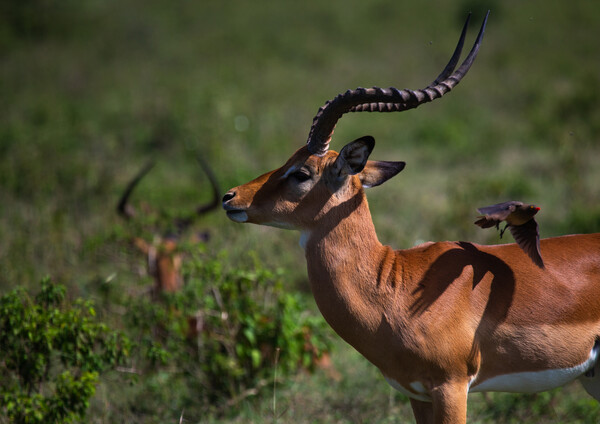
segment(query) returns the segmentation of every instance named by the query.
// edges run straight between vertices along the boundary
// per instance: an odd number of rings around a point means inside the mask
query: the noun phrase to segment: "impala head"
[[[302,230],[310,228],[329,210],[353,198],[364,196],[362,189],[379,185],[395,175],[404,168],[404,162],[389,162],[369,161],[368,158],[374,146],[374,139],[369,136],[360,138],[344,146],[339,154],[328,149],[336,123],[344,113],[366,111],[387,112],[408,110],[441,97],[459,83],[469,69],[477,54],[487,20],[486,16],[474,46],[460,67],[455,71],[463,46],[469,19],[465,24],[457,46],[452,57],[444,70],[429,86],[420,90],[399,90],[395,88],[382,89],[377,87],[351,90],[339,95],[320,108],[313,121],[306,146],[301,148],[280,168],[265,174],[245,184],[232,189],[223,197],[223,206],[229,218],[236,222],[246,222]]]
[[[352,142],[345,146],[339,154],[334,151],[328,151],[322,156],[312,154],[307,146],[301,148],[280,168],[265,174],[245,184],[232,189],[223,197],[223,206],[229,218],[236,222],[246,222],[292,229],[308,229],[332,208],[362,194],[363,189],[379,185],[398,173],[404,168],[404,162],[367,161],[375,143],[372,137],[366,136]]]

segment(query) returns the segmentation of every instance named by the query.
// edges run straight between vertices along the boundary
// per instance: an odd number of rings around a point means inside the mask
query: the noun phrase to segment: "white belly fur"
[[[597,344],[591,351],[588,359],[579,365],[571,368],[545,370],[536,372],[526,372],[506,374],[491,378],[473,386],[472,385],[476,378],[473,379],[469,385],[469,392],[481,392],[490,391],[524,393],[532,393],[549,390],[563,385],[580,377],[589,370],[593,368],[596,363],[600,349],[600,345]],[[413,399],[430,402],[431,398],[423,384],[417,381],[410,384],[411,390],[407,389],[395,380],[384,375],[387,382],[396,390]],[[595,397],[600,401],[600,384],[596,382],[597,375],[593,382],[587,384],[594,387],[586,388],[591,395]],[[590,389],[598,390],[598,393],[591,393]]]
[[[571,368],[559,369],[555,369],[533,372],[524,372],[507,374],[494,377],[484,381],[469,388],[470,392],[498,391],[503,392],[530,393],[544,391],[559,387],[575,379],[583,374],[593,366],[597,359],[599,349],[595,347],[590,353],[588,359],[579,365]]]

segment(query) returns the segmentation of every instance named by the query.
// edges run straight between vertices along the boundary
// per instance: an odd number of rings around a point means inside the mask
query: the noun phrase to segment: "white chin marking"
[[[227,214],[228,218],[235,222],[242,223],[246,222],[248,220],[248,216],[246,212],[242,211],[227,211],[226,215]]]

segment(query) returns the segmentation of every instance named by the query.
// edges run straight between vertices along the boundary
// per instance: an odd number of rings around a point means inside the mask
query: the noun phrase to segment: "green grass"
[[[333,360],[336,369],[341,370],[342,378],[337,382],[320,369],[313,374],[302,373],[278,384],[276,392],[276,411],[273,410],[273,393],[267,393],[263,396],[248,398],[224,416],[210,416],[196,417],[182,413],[188,422],[240,424],[245,423],[330,423],[349,424],[354,423],[397,424],[414,422],[409,400],[390,387],[378,371],[349,347],[339,341]],[[473,424],[492,423],[505,424],[530,423],[597,423],[600,412],[599,404],[587,395],[578,383],[569,385],[564,388],[538,394],[520,395],[503,393],[469,394],[468,422]]]
[[[150,281],[138,272],[144,261],[124,242],[130,228],[115,215],[114,206],[127,181],[151,157],[160,162],[135,193],[134,200],[168,215],[185,213],[209,198],[209,186],[192,157],[198,154],[210,159],[225,190],[282,164],[305,141],[313,115],[326,100],[347,89],[371,85],[419,88],[429,83],[444,66],[453,49],[468,10],[475,13],[467,44],[472,42],[484,10],[492,9],[484,42],[477,61],[464,81],[444,99],[402,114],[361,114],[345,116],[338,125],[332,147],[338,151],[345,142],[370,133],[378,142],[372,157],[407,161],[407,168],[395,179],[368,194],[380,240],[401,249],[423,240],[461,239],[484,243],[500,242],[495,231],[483,232],[472,224],[478,206],[513,199],[540,204],[539,220],[542,236],[600,231],[600,37],[600,10],[593,2],[441,1],[436,3],[383,1],[277,2],[165,2],[132,0],[111,3],[91,0],[83,2],[43,2],[44,14],[7,7],[0,24],[0,291],[20,285],[32,287],[46,274],[68,285],[73,294],[97,299],[101,282],[109,279],[118,290],[133,291]],[[405,398],[391,392],[376,370],[342,344],[334,352],[344,377],[338,385],[317,374],[282,382],[278,392],[279,422],[405,422],[411,415]],[[287,269],[290,290],[307,290],[304,258],[296,234],[268,228],[233,224],[219,211],[199,221],[195,229],[210,231],[209,250],[228,250],[234,266],[253,250],[269,266]],[[576,385],[538,397],[514,395],[472,396],[470,422],[511,422],[507,414],[522,422],[597,422],[600,413]],[[264,398],[247,400],[218,422],[274,422],[269,394]],[[101,386],[94,409],[96,422],[123,421],[109,410],[118,395]],[[191,423],[204,417],[185,417]]]

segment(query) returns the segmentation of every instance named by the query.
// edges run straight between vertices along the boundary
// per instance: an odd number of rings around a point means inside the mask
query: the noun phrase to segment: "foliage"
[[[89,301],[77,300],[73,305],[66,303],[64,286],[54,284],[48,279],[43,279],[39,293],[33,298],[23,289],[16,289],[0,297],[0,345],[2,349],[2,357],[0,361],[0,397],[2,405],[0,409],[1,416],[13,423],[67,423],[84,417],[90,399],[94,394],[101,373],[124,361],[130,348],[129,341],[121,335],[110,330],[105,324],[97,322],[93,304]]]
[[[492,9],[481,51],[467,78],[442,100],[402,114],[346,115],[337,127],[332,146],[337,151],[345,142],[368,133],[378,140],[372,159],[406,160],[407,168],[383,187],[369,190],[368,197],[380,241],[395,247],[408,247],[419,241],[457,239],[485,243],[503,242],[495,231],[484,232],[472,225],[478,206],[511,199],[537,203],[542,236],[600,231],[600,101],[599,9],[594,1],[574,0],[570,2],[474,0],[423,2],[336,0],[326,2],[260,1],[195,2],[66,0],[9,0],[0,2],[0,264],[0,294],[20,285],[34,288],[43,275],[52,275],[77,292],[94,297],[106,285],[123,294],[140,287],[117,237],[106,240],[118,220],[113,208],[132,173],[151,156],[169,164],[153,170],[134,196],[178,212],[192,210],[208,193],[190,156],[200,152],[210,160],[225,190],[278,166],[305,141],[312,117],[325,100],[351,87],[376,85],[415,89],[429,83],[448,59],[468,10],[475,12],[465,46],[469,47],[484,10]],[[288,403],[288,422],[382,422],[411,422],[408,401],[397,394],[401,408],[387,408],[390,390],[375,369],[341,342],[332,359],[342,361],[343,381],[334,386],[320,377],[287,376],[288,387],[278,390],[279,404]],[[138,376],[139,385],[124,385],[102,378],[92,401],[89,422],[132,422],[144,412],[162,408],[179,417],[178,406],[194,404],[189,388],[195,375],[203,375],[193,357],[180,354],[182,368],[160,348],[159,338],[178,338],[157,326],[145,333],[149,344],[139,344],[153,359],[140,355],[139,363],[157,370]],[[293,232],[236,225],[217,212],[199,224],[211,231],[211,250],[227,249],[230,266],[236,268],[248,250],[256,251],[266,267],[286,269],[285,290],[300,292],[306,283],[303,253]],[[585,403],[589,398],[576,384],[551,395],[565,410],[574,405],[599,423],[597,410]],[[269,396],[256,402],[239,402],[237,422],[265,422],[263,405],[270,402]],[[112,297],[95,309],[105,322],[122,325],[123,302]],[[471,421],[491,422],[501,413],[475,397],[469,407]],[[516,409],[542,410],[530,404],[547,400],[525,396],[522,405],[502,398],[495,405],[507,415]],[[547,412],[532,413],[523,422],[562,422]],[[184,332],[187,319],[161,304],[164,323],[173,315]],[[141,343],[142,337],[132,327],[127,330]],[[147,301],[148,315],[160,307]]]
[[[148,297],[131,298],[127,304],[126,324],[147,359],[144,365],[138,363],[142,375],[139,379],[142,386],[151,390],[159,375],[164,386],[175,387],[188,394],[178,401],[171,399],[166,415],[179,413],[183,409],[193,414],[234,404],[245,397],[259,393],[263,387],[271,387],[276,369],[279,376],[288,376],[301,368],[311,370],[322,353],[330,349],[325,322],[321,317],[316,317],[307,310],[307,305],[298,294],[287,293],[283,288],[281,271],[272,272],[255,259],[251,267],[225,268],[226,254],[222,253],[215,258],[197,251],[193,258],[187,260],[185,274],[186,284],[179,293],[162,293],[159,300]],[[156,401],[163,387],[157,387],[150,402],[143,402],[149,392],[142,393],[136,404],[140,413],[156,416],[163,413]]]

